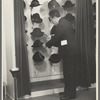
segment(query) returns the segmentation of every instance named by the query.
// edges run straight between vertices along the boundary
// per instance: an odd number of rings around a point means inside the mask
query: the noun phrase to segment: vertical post
[[[18,96],[17,83],[17,79],[18,78],[14,77],[14,86],[15,98],[14,100],[18,100]]]
[[[17,78],[19,70],[19,68],[15,67],[17,68],[14,68],[11,70],[10,71],[14,79],[14,100],[18,100],[18,96],[17,83]]]
[[[16,1],[12,0],[12,11],[13,13],[11,14],[14,14],[10,17],[12,17],[12,31],[11,29],[12,33],[12,58],[13,60],[12,65],[13,63],[12,67],[15,68],[16,68],[16,60],[15,47],[15,25],[13,24],[15,24],[14,11],[14,2]]]

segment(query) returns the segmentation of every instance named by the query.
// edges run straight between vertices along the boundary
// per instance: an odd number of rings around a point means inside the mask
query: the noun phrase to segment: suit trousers
[[[76,62],[77,58],[76,60],[76,55],[72,55],[74,56],[63,57],[63,69],[64,81],[65,87],[64,88],[64,92],[65,96],[71,97],[75,97],[76,95]]]

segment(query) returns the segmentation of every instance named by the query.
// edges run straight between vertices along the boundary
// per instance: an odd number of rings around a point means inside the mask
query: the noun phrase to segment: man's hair
[[[56,17],[60,17],[60,12],[59,11],[55,9],[56,10],[52,10],[49,12],[49,16],[52,18]]]

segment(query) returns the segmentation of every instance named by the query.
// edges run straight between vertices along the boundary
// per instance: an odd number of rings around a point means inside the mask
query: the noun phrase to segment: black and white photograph
[[[97,73],[98,69],[97,63],[98,51],[97,46],[98,48],[98,35],[97,28],[98,30],[97,14],[97,10],[98,10],[97,6],[98,0],[2,0],[2,100],[98,100],[98,77]]]

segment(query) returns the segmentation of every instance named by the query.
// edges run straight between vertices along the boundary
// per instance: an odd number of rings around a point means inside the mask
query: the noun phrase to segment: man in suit
[[[48,48],[52,48],[50,47],[54,46],[58,47],[58,51],[63,61],[63,67],[64,83],[65,84],[64,91],[64,96],[59,99],[64,100],[75,99],[76,97],[76,76],[75,78],[76,72],[76,62],[77,48],[75,34],[73,30],[72,24],[70,22],[63,18],[62,19],[58,10],[53,10],[49,12],[49,17],[50,15],[49,20],[55,25],[55,29],[54,36],[45,44]]]

